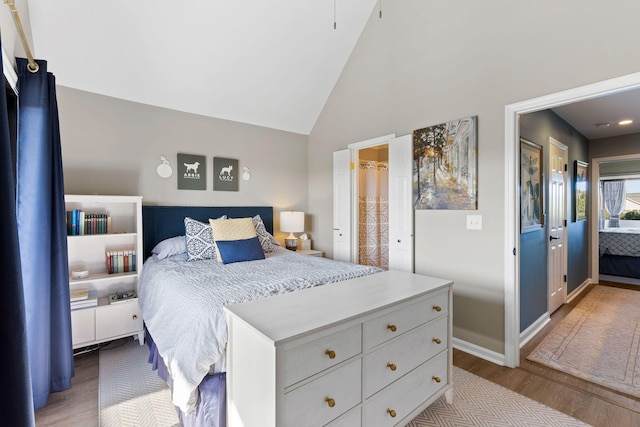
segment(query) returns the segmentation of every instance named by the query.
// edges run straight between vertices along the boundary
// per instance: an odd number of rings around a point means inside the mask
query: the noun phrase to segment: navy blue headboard
[[[268,232],[273,234],[273,207],[261,206],[204,207],[182,206],[142,206],[143,226],[143,247],[145,259],[151,255],[151,251],[157,243],[165,239],[185,234],[184,227],[184,217],[189,217],[206,223],[211,218],[217,218],[223,215],[234,218],[252,217],[256,215],[260,215]]]

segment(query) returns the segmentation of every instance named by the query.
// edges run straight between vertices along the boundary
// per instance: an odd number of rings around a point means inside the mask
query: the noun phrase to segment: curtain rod
[[[39,71],[39,65],[35,61],[29,45],[19,16],[18,11],[15,6],[15,2],[12,0],[4,0],[5,4],[10,8],[14,22],[20,36],[22,44],[28,59],[28,68],[30,72],[35,73]]]

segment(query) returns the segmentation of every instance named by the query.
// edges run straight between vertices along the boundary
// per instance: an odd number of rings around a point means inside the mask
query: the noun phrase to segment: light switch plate
[[[466,218],[466,228],[470,230],[482,230],[482,216],[480,215],[467,215]]]

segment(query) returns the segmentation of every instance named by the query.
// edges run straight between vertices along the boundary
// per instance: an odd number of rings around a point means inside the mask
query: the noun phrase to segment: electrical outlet
[[[480,215],[467,215],[466,218],[466,228],[469,230],[482,230],[482,216]]]

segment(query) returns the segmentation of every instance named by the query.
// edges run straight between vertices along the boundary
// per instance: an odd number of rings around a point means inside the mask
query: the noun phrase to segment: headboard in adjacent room
[[[224,215],[234,218],[252,217],[256,215],[260,215],[267,231],[273,235],[273,206],[235,206],[227,207],[175,206],[142,206],[143,230],[143,247],[145,259],[151,255],[151,251],[157,243],[165,239],[185,234],[184,223],[184,217],[190,217],[196,220],[207,223],[210,218],[214,219]]]

